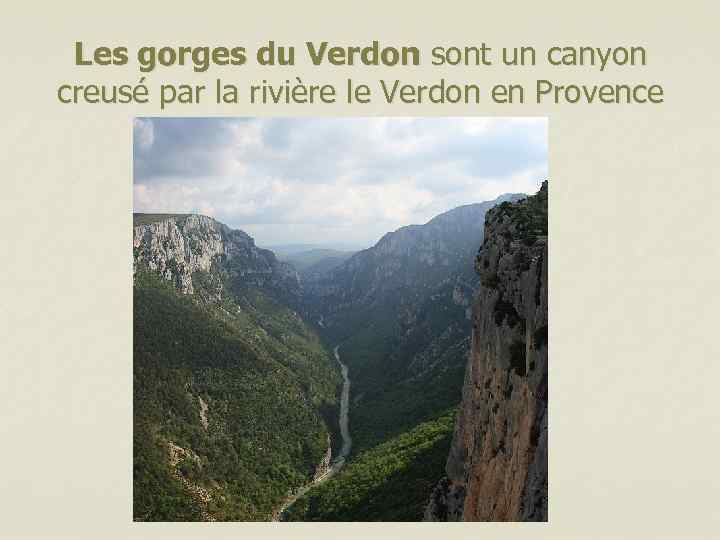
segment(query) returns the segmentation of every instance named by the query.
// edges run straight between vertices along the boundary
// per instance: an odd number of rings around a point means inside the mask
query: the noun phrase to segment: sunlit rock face
[[[485,238],[476,260],[476,269],[481,281],[473,302],[471,352],[466,369],[463,396],[444,478],[437,485],[426,510],[425,520],[438,521],[547,521],[547,445],[548,309],[547,182],[537,194],[522,201],[500,205],[486,214]]]
[[[196,287],[194,276],[198,273],[225,273],[229,284],[237,287],[250,285],[265,288],[274,288],[284,292],[296,292],[299,287],[298,275],[292,266],[279,261],[271,251],[258,248],[253,239],[243,231],[231,229],[209,217],[198,215],[163,216],[153,222],[143,215],[133,230],[134,263],[133,267],[134,273],[143,269],[149,270],[174,284],[182,294],[194,294]]]

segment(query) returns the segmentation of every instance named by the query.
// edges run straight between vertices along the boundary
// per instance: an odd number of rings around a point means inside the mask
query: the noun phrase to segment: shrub
[[[515,371],[519,376],[526,376],[526,346],[524,342],[520,340],[515,340],[510,347],[510,368]]]

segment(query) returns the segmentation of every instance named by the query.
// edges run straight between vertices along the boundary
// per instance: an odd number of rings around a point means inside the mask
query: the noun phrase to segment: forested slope
[[[159,217],[160,221],[144,218],[135,229],[134,328],[134,520],[268,520],[290,490],[309,481],[328,458],[330,431],[334,429],[340,377],[335,364],[315,333],[285,301],[296,289],[291,272],[266,251],[257,249],[248,237],[200,216]]]

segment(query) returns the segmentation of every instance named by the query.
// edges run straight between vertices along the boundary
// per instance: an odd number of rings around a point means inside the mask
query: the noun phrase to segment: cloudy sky
[[[507,192],[533,193],[548,173],[547,152],[547,121],[543,118],[212,118],[137,118],[134,122],[134,206],[136,212],[201,213],[253,235],[260,246],[297,243],[368,247],[386,232],[411,223],[425,223],[434,216],[457,206],[488,200]]]

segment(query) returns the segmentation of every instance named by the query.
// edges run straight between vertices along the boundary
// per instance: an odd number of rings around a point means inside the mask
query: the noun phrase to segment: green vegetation
[[[308,482],[327,448],[328,429],[320,411],[335,411],[340,379],[335,363],[317,338],[295,313],[256,290],[247,290],[243,296],[222,298],[219,304],[199,304],[176,293],[172,286],[151,274],[136,274],[134,292],[134,516],[136,520],[267,520],[291,489]],[[199,288],[212,280],[198,280]]]
[[[434,486],[443,475],[453,428],[453,412],[460,401],[467,354],[469,349],[470,323],[465,316],[465,307],[454,304],[453,289],[470,279],[472,254],[468,253],[464,260],[468,270],[455,270],[453,277],[413,287],[399,288],[384,297],[382,302],[345,311],[335,315],[334,325],[326,330],[324,336],[332,343],[340,342],[343,361],[349,366],[352,383],[350,425],[353,442],[353,452],[345,468],[336,476],[312,490],[292,505],[285,517],[290,520],[347,521],[411,521],[420,519]],[[460,287],[469,295],[469,287]]]
[[[481,282],[484,287],[492,289],[497,288],[500,282],[497,273],[488,273],[482,278]]]
[[[158,521],[173,521],[180,520],[195,521],[202,519],[202,512],[199,504],[184,487],[180,478],[174,476],[168,461],[168,449],[153,433],[153,428],[147,420],[135,420],[133,438],[134,460],[133,506],[135,519]]]
[[[469,346],[469,321],[465,320],[463,311],[439,299],[422,304],[411,325],[405,327],[397,322],[390,324],[378,317],[342,344],[343,359],[348,364],[353,382],[353,405],[350,415],[355,451],[362,451],[410,429],[422,422],[429,420],[442,411],[459,403],[467,353]]]
[[[499,326],[505,321],[510,328],[512,328],[522,320],[512,303],[505,300],[502,294],[495,303],[493,311],[495,324]]]
[[[444,415],[459,405],[470,342],[471,326],[467,313],[478,278],[474,272],[473,259],[482,241],[485,212],[493,203],[460,208],[439,216],[426,225],[405,227],[387,235],[374,247],[359,253],[318,279],[317,296],[305,299],[312,303],[306,310],[324,318],[322,334],[328,343],[339,344],[343,360],[349,367],[352,382],[350,424],[353,441],[352,454],[345,468],[325,484],[311,490],[291,507],[287,517],[293,520],[420,520],[434,486],[443,476],[452,430],[451,418]]]
[[[466,315],[478,280],[472,262],[482,240],[484,215],[493,202],[454,209],[422,226],[407,226],[345,262],[346,253],[320,250],[286,255],[304,270],[302,288],[291,267],[278,261],[272,252],[255,247],[249,235],[218,225],[226,250],[213,260],[210,271],[192,274],[193,296],[184,297],[141,265],[135,279],[134,433],[135,471],[134,514],[136,520],[268,520],[289,492],[309,482],[330,441],[337,453],[338,396],[341,378],[330,351],[339,344],[343,362],[348,365],[352,382],[350,421],[353,449],[344,469],[297,500],[286,512],[287,520],[391,521],[420,520],[434,486],[443,477],[470,344],[471,322]],[[516,326],[518,315],[501,299],[496,306],[496,317]],[[190,234],[185,240],[186,251],[202,251],[203,240]],[[134,215],[135,225],[182,215]],[[172,275],[181,274],[183,261],[167,260],[166,265]],[[299,313],[317,324],[323,341],[310,330]],[[541,232],[530,218],[523,227],[535,235]]]
[[[526,375],[526,344],[520,340],[515,340],[510,346],[510,368],[516,372],[521,377]]]
[[[521,201],[512,203],[506,202],[499,205],[496,215],[504,215],[509,216],[510,220],[514,222],[517,232],[516,237],[526,244],[531,245],[537,238],[542,236],[546,237],[548,233],[548,204],[547,181],[545,181],[536,195],[526,198]]]
[[[539,349],[547,345],[548,341],[548,325],[543,325],[536,330],[533,334],[533,349]]]
[[[419,521],[437,480],[442,477],[452,437],[454,422],[454,410],[450,410],[360,454],[337,475],[309,492],[293,504],[284,516],[287,521]]]

